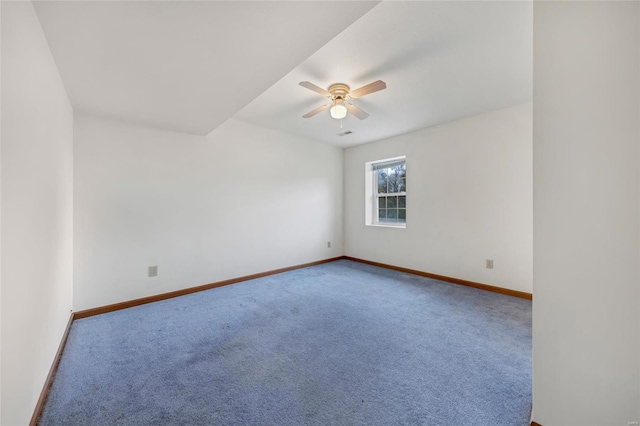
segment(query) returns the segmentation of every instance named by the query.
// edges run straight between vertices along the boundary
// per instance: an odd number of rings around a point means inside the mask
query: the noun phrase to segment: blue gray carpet
[[[353,262],[342,260],[80,320],[73,323],[69,338],[40,421],[42,425],[448,425],[527,426],[531,408],[531,301],[520,299]]]

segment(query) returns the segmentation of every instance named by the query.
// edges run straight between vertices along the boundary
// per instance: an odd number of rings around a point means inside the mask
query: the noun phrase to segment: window
[[[398,157],[384,160],[367,163],[366,167],[368,184],[366,185],[367,191],[367,209],[371,213],[366,215],[366,224],[371,225],[404,227],[406,223],[406,190],[407,186],[406,167],[406,157]]]

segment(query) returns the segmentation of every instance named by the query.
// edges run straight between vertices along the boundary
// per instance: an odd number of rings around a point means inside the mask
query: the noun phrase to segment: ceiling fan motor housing
[[[332,85],[327,89],[330,93],[333,101],[346,99],[347,96],[351,88],[347,85],[342,83],[337,83]]]

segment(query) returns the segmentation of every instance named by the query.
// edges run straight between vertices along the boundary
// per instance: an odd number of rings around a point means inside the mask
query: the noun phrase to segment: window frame
[[[367,211],[365,215],[365,224],[369,226],[400,228],[406,228],[407,219],[406,216],[407,205],[406,203],[407,191],[392,193],[378,193],[378,176],[379,170],[374,169],[375,166],[382,163],[402,161],[405,166],[405,189],[406,187],[406,156],[395,157],[368,162],[366,164],[366,175],[367,182],[365,186]],[[386,197],[396,197],[405,196],[405,217],[404,222],[400,222],[380,221],[379,214],[379,199],[381,196]],[[396,211],[400,208],[396,207]]]

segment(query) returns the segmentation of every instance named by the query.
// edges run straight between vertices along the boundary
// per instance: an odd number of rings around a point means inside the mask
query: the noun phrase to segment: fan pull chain
[[[341,118],[340,123],[340,129],[344,128],[343,127],[343,121]]]

